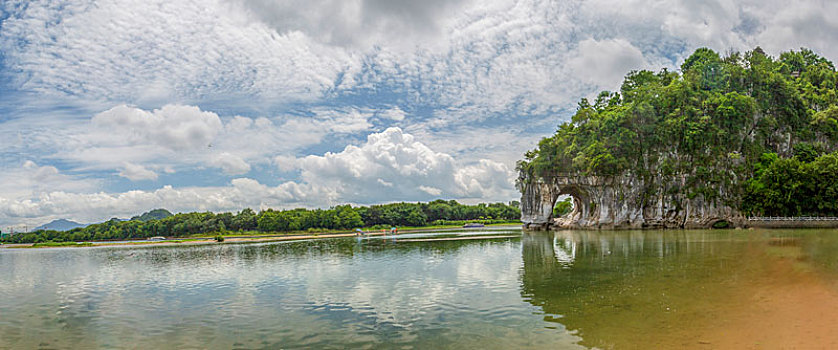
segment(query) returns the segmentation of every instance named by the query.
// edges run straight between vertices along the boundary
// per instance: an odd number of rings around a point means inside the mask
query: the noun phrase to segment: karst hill
[[[838,215],[838,76],[833,63],[809,50],[789,51],[774,59],[758,48],[746,53],[732,53],[722,57],[711,49],[701,48],[682,63],[680,71],[633,71],[626,76],[618,92],[601,92],[594,102],[582,99],[571,121],[561,124],[555,134],[545,138],[518,163],[518,187],[522,193],[522,221],[529,228],[563,227],[578,228],[698,228],[727,225],[744,226],[747,215]],[[551,217],[553,206],[560,195],[572,195],[574,207],[570,214],[560,218]]]

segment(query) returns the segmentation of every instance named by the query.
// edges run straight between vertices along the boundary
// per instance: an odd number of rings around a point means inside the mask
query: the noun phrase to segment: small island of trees
[[[594,101],[582,99],[570,121],[559,125],[555,134],[540,141],[537,148],[527,153],[517,166],[524,178],[549,178],[556,176],[630,177],[645,186],[639,202],[646,203],[663,194],[674,194],[690,199],[701,195],[706,202],[716,202],[738,210],[744,215],[765,216],[838,216],[838,74],[833,63],[808,49],[785,52],[774,59],[759,48],[745,53],[734,52],[722,56],[706,47],[695,51],[681,66],[680,72],[644,70],[629,72],[618,92],[602,91]],[[556,215],[566,213],[571,203],[563,202],[557,206]]]

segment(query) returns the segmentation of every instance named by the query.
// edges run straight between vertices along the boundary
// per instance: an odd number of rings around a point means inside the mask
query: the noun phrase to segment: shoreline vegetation
[[[117,246],[166,246],[200,244],[211,244],[226,243],[231,244],[254,243],[263,243],[300,240],[358,237],[355,231],[347,230],[335,231],[313,232],[288,232],[284,233],[274,232],[265,233],[257,232],[239,232],[213,233],[185,238],[178,238],[163,240],[107,241],[66,242],[16,243],[0,245],[0,249],[5,248],[15,249],[26,248],[65,248],[88,247]],[[409,233],[420,233],[441,230],[457,231],[468,230],[460,225],[438,225],[434,226],[400,228],[396,234],[391,233],[387,230],[365,230],[362,237],[381,236],[396,236]],[[510,221],[505,223],[497,223],[485,225],[490,228],[520,228],[520,221]],[[507,238],[510,236],[490,236],[494,238]],[[477,236],[481,239],[489,236]]]
[[[111,219],[105,222],[65,231],[41,230],[4,237],[0,241],[6,244],[43,244],[39,246],[79,246],[68,242],[95,242],[141,240],[159,236],[168,237],[160,243],[179,243],[189,240],[217,239],[219,235],[229,241],[240,241],[235,237],[287,237],[303,235],[314,236],[347,234],[354,235],[354,230],[361,229],[365,232],[377,233],[386,232],[395,227],[402,232],[406,230],[462,227],[466,223],[478,223],[487,225],[519,223],[520,213],[518,202],[466,205],[453,201],[438,200],[426,203],[397,203],[355,207],[348,205],[337,206],[329,209],[296,209],[282,210],[266,209],[257,213],[248,208],[236,213],[197,212],[172,214],[165,210],[157,209],[128,220]],[[128,243],[146,243],[142,242],[123,242]]]

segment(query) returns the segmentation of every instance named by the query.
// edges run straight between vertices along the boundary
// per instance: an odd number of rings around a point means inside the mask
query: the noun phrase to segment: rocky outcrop
[[[517,182],[522,195],[521,204],[523,225],[529,229],[570,228],[583,229],[636,229],[659,228],[708,228],[722,221],[734,227],[744,227],[747,221],[737,210],[725,204],[722,199],[707,200],[701,195],[687,195],[682,192],[670,189],[684,186],[680,181],[655,179],[644,181],[630,175],[602,177],[598,176],[557,176],[549,178],[537,178],[522,174]],[[557,199],[564,194],[573,198],[573,212],[561,218],[552,218],[552,209]],[[725,198],[727,194],[722,189],[719,198]]]

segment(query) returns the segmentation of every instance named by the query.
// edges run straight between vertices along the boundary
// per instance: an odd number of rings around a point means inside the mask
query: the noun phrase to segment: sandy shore
[[[768,268],[770,274],[750,287],[737,293],[742,297],[739,307],[732,308],[726,318],[719,320],[718,326],[708,330],[698,348],[713,349],[838,349],[838,284],[821,279],[815,271],[806,268],[793,258],[782,258]]]

